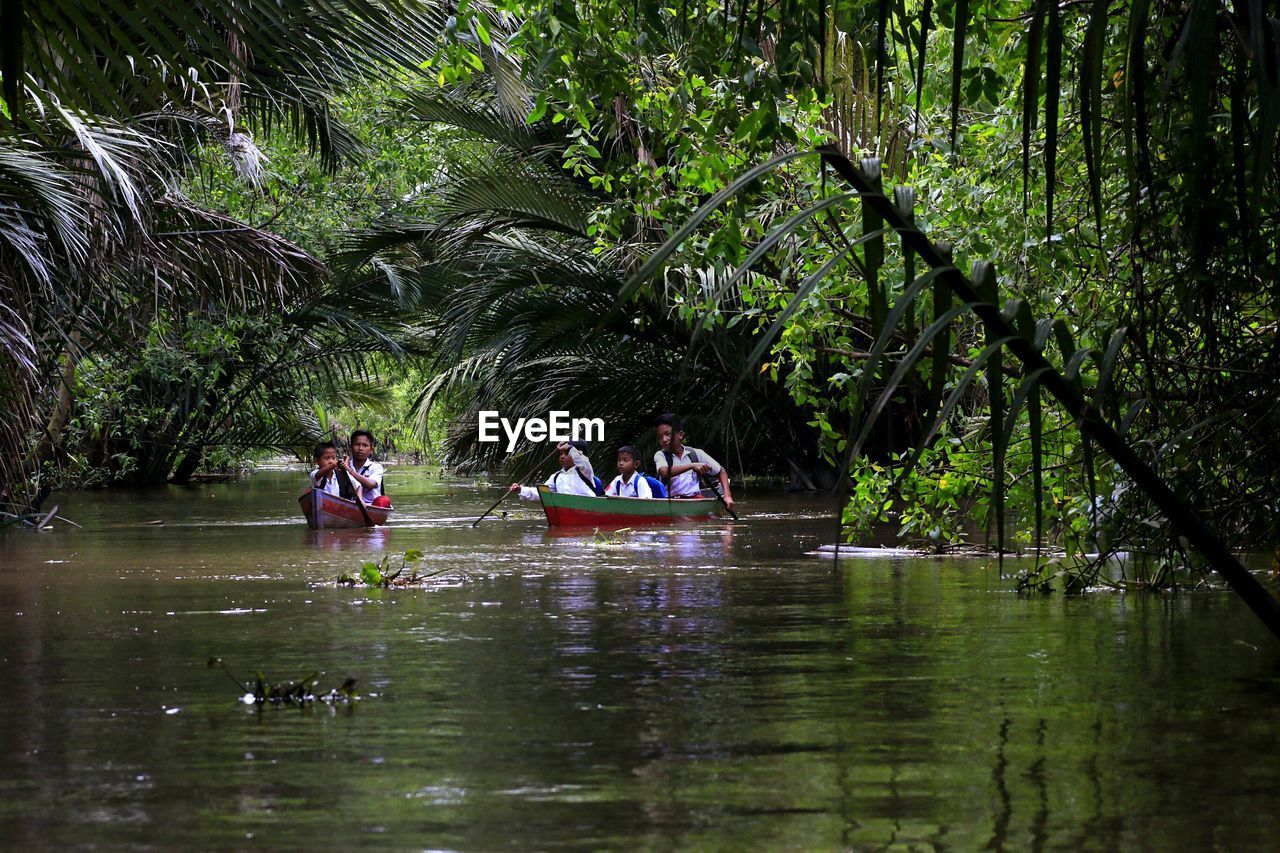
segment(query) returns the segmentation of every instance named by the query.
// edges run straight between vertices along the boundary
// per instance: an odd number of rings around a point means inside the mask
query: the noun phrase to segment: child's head
[[[370,432],[363,430],[357,430],[352,432],[350,439],[350,451],[352,456],[357,462],[362,463],[368,460],[372,453],[373,449],[373,437]]]
[[[617,452],[617,470],[625,479],[629,479],[636,470],[639,462],[639,454],[635,447],[626,445],[619,448]]]
[[[559,461],[563,469],[567,470],[574,467],[575,464],[568,448],[572,447],[584,454],[587,452],[588,444],[584,441],[571,441],[563,444],[559,456]]]
[[[337,460],[337,450],[335,444],[331,442],[323,442],[316,445],[313,451],[313,456],[315,464],[319,466],[325,463],[336,464]]]
[[[662,451],[673,450],[682,445],[684,435],[682,420],[672,412],[661,414],[657,420],[657,436]]]

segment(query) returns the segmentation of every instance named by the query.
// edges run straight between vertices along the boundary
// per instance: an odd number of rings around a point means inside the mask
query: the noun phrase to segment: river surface
[[[106,846],[229,848],[375,847],[454,850],[611,849],[1277,849],[1280,845],[1280,646],[1230,593],[1019,597],[984,560],[914,558],[826,560],[804,555],[832,537],[829,508],[814,499],[738,490],[742,522],[637,532],[619,544],[550,534],[535,506],[511,501],[507,516],[470,525],[498,490],[440,481],[422,470],[391,468],[388,480],[398,511],[389,529],[308,532],[296,508],[302,473],[266,471],[240,482],[144,492],[55,495],[63,513],[85,527],[0,532],[0,847]],[[241,688],[209,658],[221,657],[238,678],[291,682],[319,669],[323,689],[354,676],[363,697],[353,705],[261,708],[240,703]],[[395,566],[406,549],[421,549],[441,580],[428,589],[369,590],[333,587],[333,578],[387,555]]]

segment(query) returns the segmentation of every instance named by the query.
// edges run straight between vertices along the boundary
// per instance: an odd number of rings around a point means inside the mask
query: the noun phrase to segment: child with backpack
[[[562,443],[557,447],[561,469],[550,475],[545,484],[553,491],[560,493],[594,496],[598,495],[596,485],[599,481],[594,475],[590,461],[585,454],[586,442],[576,441]],[[508,491],[519,491],[521,500],[539,500],[537,487],[523,486],[519,483],[512,483]]]
[[[706,476],[719,484],[719,493],[726,508],[731,512],[734,505],[727,473],[717,461],[704,451],[683,444],[684,434],[682,420],[674,413],[664,413],[657,420],[657,435],[660,448],[655,455],[654,460],[659,477],[666,481],[669,495],[674,498],[695,498],[700,496],[700,477]]]
[[[643,498],[666,497],[665,489],[660,482],[641,473],[638,469],[640,454],[633,446],[625,445],[617,451],[617,468],[619,472],[606,490],[607,495]]]

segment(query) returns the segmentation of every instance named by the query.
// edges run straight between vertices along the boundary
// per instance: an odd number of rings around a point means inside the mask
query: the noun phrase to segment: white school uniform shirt
[[[668,463],[666,453],[660,449],[654,455],[655,470],[680,465],[703,463],[711,466],[709,477],[717,477],[721,469],[720,464],[704,451],[684,445],[681,455],[672,454],[672,461]],[[673,497],[699,496],[700,492],[697,471],[689,470],[670,478],[668,486],[668,494]],[[696,453],[696,459],[690,456]]]
[[[376,481],[375,487],[365,488],[353,479],[353,484],[359,487],[363,502],[370,503],[382,494],[382,486],[384,475],[384,467],[370,458],[361,466],[356,469],[361,475]]]
[[[594,474],[590,461],[583,453],[576,448],[571,447],[569,452],[575,467],[568,469],[559,469],[546,480],[545,484],[557,493],[595,496],[593,481]],[[537,488],[522,486],[520,492],[521,500],[539,500]]]
[[[318,475],[318,468],[310,474],[311,484],[322,491],[336,496],[340,494],[338,479],[336,475],[336,470],[321,481]]]
[[[607,489],[605,494],[629,497],[653,498],[652,490],[646,479],[638,472],[633,472],[631,481],[624,481],[621,475],[616,476]]]

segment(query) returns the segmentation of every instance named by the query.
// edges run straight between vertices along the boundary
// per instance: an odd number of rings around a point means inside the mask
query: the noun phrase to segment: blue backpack
[[[642,473],[638,475],[643,478],[649,485],[651,490],[652,496],[656,498],[666,498],[667,494],[666,487],[656,478]]]
[[[642,476],[649,485],[654,498],[664,498],[668,497],[667,489],[663,483],[657,478],[643,473]]]
[[[596,496],[605,496],[605,489],[599,477],[594,475],[589,482],[586,476],[580,469],[574,469],[584,484],[591,488]]]

